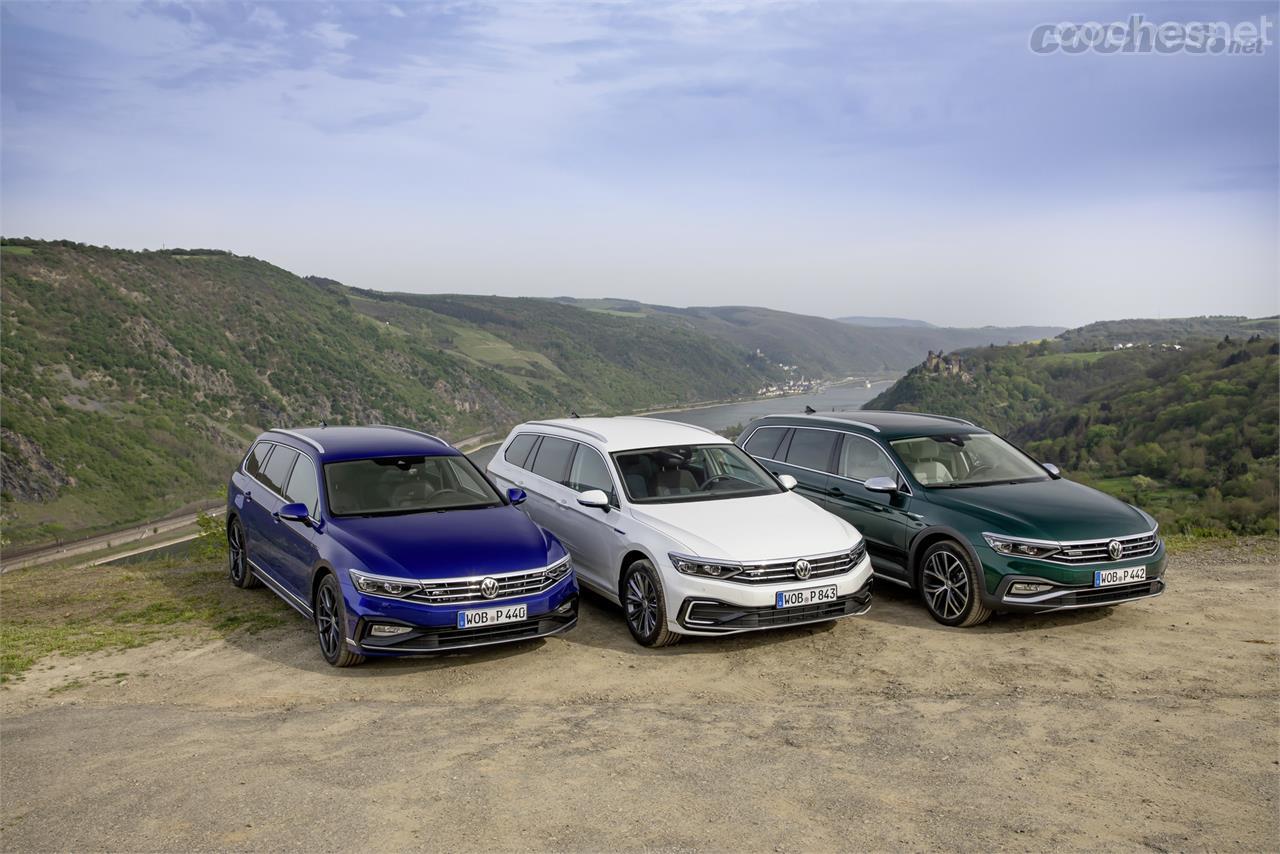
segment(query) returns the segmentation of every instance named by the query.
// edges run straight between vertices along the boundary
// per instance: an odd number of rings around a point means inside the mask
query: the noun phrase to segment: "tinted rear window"
[[[538,448],[534,462],[531,470],[536,474],[553,481],[561,483],[566,482],[569,461],[574,451],[575,443],[568,440],[551,437],[544,437]]]
[[[246,473],[255,478],[261,478],[261,471],[273,446],[270,442],[259,442],[253,448],[247,457],[244,466]]]
[[[776,455],[780,444],[785,435],[788,428],[782,427],[763,427],[754,431],[744,447],[747,452],[753,456],[773,459],[777,459]]]
[[[797,428],[790,443],[785,462],[789,464],[820,471],[830,471],[831,455],[840,434],[832,431],[803,428]]]
[[[282,446],[277,446],[275,451],[271,455],[258,478],[266,485],[279,494],[284,495],[284,487],[294,462],[299,456],[298,451]]]
[[[527,459],[536,439],[536,434],[520,434],[515,437],[508,446],[504,454],[504,459],[508,462],[522,468],[526,467]]]

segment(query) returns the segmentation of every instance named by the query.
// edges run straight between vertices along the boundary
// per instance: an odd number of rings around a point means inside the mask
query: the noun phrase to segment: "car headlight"
[[[371,575],[351,569],[349,574],[353,584],[359,592],[364,594],[398,599],[406,597],[422,588],[421,584],[413,580],[389,578]]]
[[[565,557],[546,568],[545,573],[547,577],[553,580],[559,580],[568,574],[571,570],[572,566],[570,557],[566,555]]]
[[[983,537],[993,550],[1002,555],[1018,557],[1044,558],[1060,551],[1061,547],[1057,544],[1034,541],[1027,541],[984,533]]]
[[[860,564],[867,553],[866,540],[862,540],[850,551],[849,555],[851,562],[854,566]]]
[[[696,557],[670,553],[669,557],[675,569],[682,574],[704,577],[723,579],[731,577],[741,572],[744,568],[739,565],[704,560]]]

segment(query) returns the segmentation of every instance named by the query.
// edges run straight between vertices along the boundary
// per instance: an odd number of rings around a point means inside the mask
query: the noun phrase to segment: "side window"
[[[754,431],[744,447],[745,451],[752,456],[770,459],[777,459],[777,453],[788,428],[784,427],[763,427]]]
[[[293,465],[299,455],[297,451],[283,446],[277,446],[264,467],[259,478],[263,483],[282,496],[285,492],[284,487]]]
[[[511,442],[504,453],[504,460],[518,467],[525,468],[529,454],[536,440],[536,434],[518,434]]]
[[[567,486],[579,492],[595,489],[599,489],[608,495],[611,503],[616,505],[616,497],[613,482],[606,464],[600,454],[593,448],[579,444],[573,460]]]
[[[570,458],[573,454],[575,443],[569,440],[547,436],[543,438],[536,453],[535,459],[530,470],[534,473],[549,480],[562,484],[566,483]]]
[[[790,444],[785,462],[792,465],[827,472],[831,471],[830,463],[831,455],[840,434],[833,431],[804,428],[796,428]]]
[[[872,440],[852,434],[846,434],[840,454],[838,467],[836,473],[844,477],[862,481],[875,477],[889,477],[897,479],[898,472],[883,450]]]
[[[319,493],[318,482],[314,466],[308,459],[300,457],[291,474],[284,495],[288,501],[302,503],[306,505],[314,518],[319,516]]]
[[[267,442],[258,442],[252,449],[245,461],[244,466],[245,472],[256,479],[261,479],[261,475],[262,469],[274,444]]]

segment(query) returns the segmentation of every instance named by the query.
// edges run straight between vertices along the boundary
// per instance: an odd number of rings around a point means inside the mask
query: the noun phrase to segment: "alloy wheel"
[[[316,613],[316,618],[319,642],[324,656],[331,661],[337,657],[340,648],[341,638],[341,629],[339,623],[337,602],[331,585],[323,584],[319,592]]]
[[[963,563],[956,555],[944,550],[939,550],[930,555],[923,568],[923,592],[932,610],[945,620],[958,619],[965,611],[968,605],[970,596],[970,586],[968,573]]]
[[[629,622],[637,633],[647,639],[652,634],[657,624],[659,609],[658,590],[646,572],[637,571],[632,573],[628,579],[626,594],[626,615]]]
[[[228,546],[229,568],[232,581],[238,585],[243,582],[247,568],[243,532],[238,522],[233,522],[228,531]]]

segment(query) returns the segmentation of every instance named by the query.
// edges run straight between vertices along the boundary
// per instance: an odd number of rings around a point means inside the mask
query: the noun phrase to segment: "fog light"
[[[371,627],[370,632],[371,636],[378,637],[391,637],[400,635],[411,631],[412,629],[407,626],[380,624],[376,624]]]
[[[1023,583],[1019,582],[1011,585],[1009,592],[1016,595],[1022,595],[1033,594],[1047,591],[1052,589],[1053,585],[1048,584],[1028,583]]]

